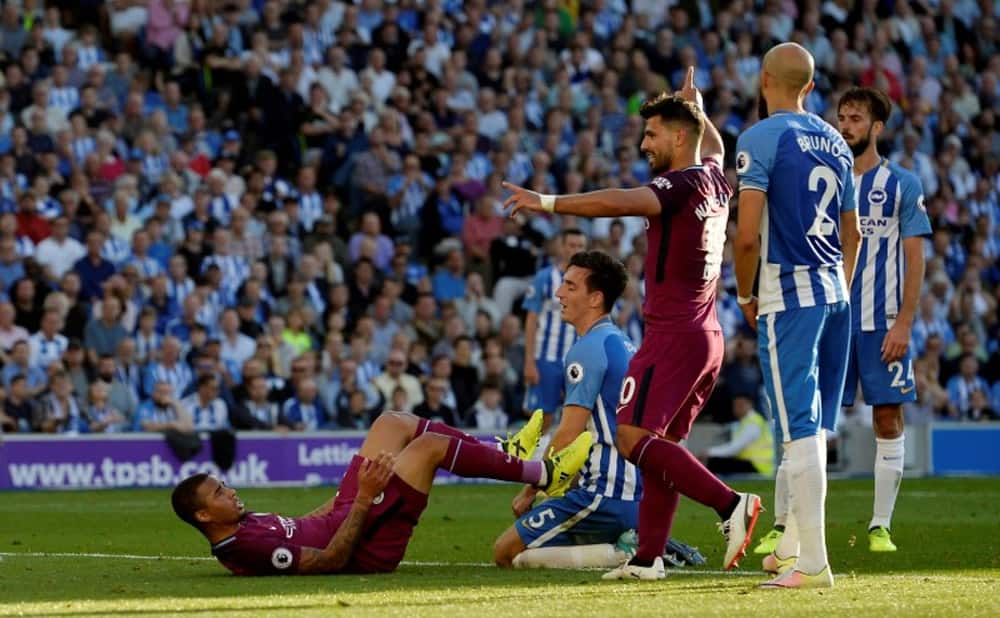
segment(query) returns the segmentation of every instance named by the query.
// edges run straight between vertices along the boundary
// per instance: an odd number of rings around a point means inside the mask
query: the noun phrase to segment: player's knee
[[[882,439],[894,439],[900,437],[903,433],[903,419],[901,411],[898,406],[886,406],[884,407],[877,407],[874,412],[874,422],[873,424],[876,436]]]
[[[512,568],[513,559],[516,555],[513,551],[510,545],[502,535],[494,544],[493,553],[494,561],[497,566],[503,568]]]
[[[407,418],[413,415],[397,412],[384,412],[376,418],[372,425],[371,430],[375,430],[391,432],[397,435],[409,435],[411,438],[415,432],[416,424],[416,418]]]
[[[443,459],[447,451],[449,443],[451,439],[446,436],[432,433],[425,433],[411,441],[406,448],[423,455],[427,458],[437,462]]]

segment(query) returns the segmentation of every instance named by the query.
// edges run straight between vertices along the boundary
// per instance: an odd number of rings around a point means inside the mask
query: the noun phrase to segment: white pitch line
[[[163,560],[176,561],[215,561],[214,557],[196,556],[146,555],[76,552],[0,552],[0,558],[80,558],[155,561]],[[483,562],[408,561],[403,561],[400,565],[407,566],[486,568],[496,568],[493,563]],[[767,574],[757,571],[688,570],[682,570],[670,569],[669,575],[715,575],[738,576],[762,576]],[[603,570],[601,569],[579,569],[583,570]]]

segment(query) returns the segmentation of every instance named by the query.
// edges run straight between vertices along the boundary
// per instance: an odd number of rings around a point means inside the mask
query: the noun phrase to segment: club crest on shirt
[[[876,206],[881,206],[886,202],[888,197],[886,192],[882,189],[872,189],[868,194],[868,201],[871,205]]]
[[[582,380],[584,373],[583,366],[579,363],[574,362],[567,367],[567,379],[572,384],[577,384]]]
[[[668,190],[672,188],[672,184],[669,179],[659,176],[652,179],[651,183],[659,189],[662,190]]]
[[[291,552],[288,548],[280,547],[274,550],[271,557],[272,565],[276,568],[282,570],[289,568],[292,565],[293,557]]]

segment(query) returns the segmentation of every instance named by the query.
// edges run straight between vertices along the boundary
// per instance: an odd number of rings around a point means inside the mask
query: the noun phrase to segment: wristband
[[[750,303],[754,300],[754,296],[737,296],[737,305],[746,305]]]
[[[549,194],[539,194],[540,204],[543,210],[549,213],[554,213],[555,209],[556,196]]]

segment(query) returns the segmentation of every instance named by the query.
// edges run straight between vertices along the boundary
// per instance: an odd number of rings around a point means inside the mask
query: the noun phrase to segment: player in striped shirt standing
[[[873,407],[873,425],[876,437],[874,507],[869,526],[869,550],[879,552],[897,551],[889,532],[892,515],[903,471],[904,445],[902,403],[916,401],[912,352],[910,348],[911,332],[924,276],[923,238],[932,232],[924,205],[921,183],[917,176],[882,157],[877,151],[877,141],[891,113],[892,105],[886,94],[871,88],[852,88],[843,95],[838,104],[838,128],[854,154],[854,184],[862,239],[857,268],[851,290],[851,342],[843,405],[853,405],[859,380],[865,402]],[[771,532],[756,552],[761,553],[775,550],[780,534]],[[776,493],[787,492],[787,485],[782,481],[776,488]],[[776,496],[777,506],[786,502],[782,496]],[[776,520],[781,521],[781,513],[776,513]]]
[[[525,330],[525,356],[524,379],[528,388],[524,407],[527,414],[539,408],[544,412],[543,433],[549,430],[556,410],[561,404],[564,387],[564,359],[577,338],[573,325],[563,321],[561,317],[561,306],[556,294],[562,283],[569,260],[574,254],[587,249],[586,238],[579,229],[566,229],[560,235],[558,261],[538,271],[522,305],[526,311]],[[543,440],[540,451],[545,454],[547,441]]]
[[[787,571],[761,587],[770,588],[832,587],[833,581],[825,543],[826,443],[824,430],[835,428],[842,397],[847,365],[851,318],[848,297],[860,236],[856,214],[851,150],[841,135],[819,117],[804,110],[803,101],[813,88],[814,61],[810,53],[795,43],[785,43],[772,48],[764,57],[761,73],[761,120],[738,137],[736,162],[739,181],[738,231],[734,251],[739,303],[749,324],[758,330],[760,359],[767,395],[778,421],[777,429],[784,448],[782,468],[788,477],[790,513],[777,555],[787,559]],[[759,264],[759,300],[751,294]],[[773,553],[765,559],[766,570],[777,570]]]

